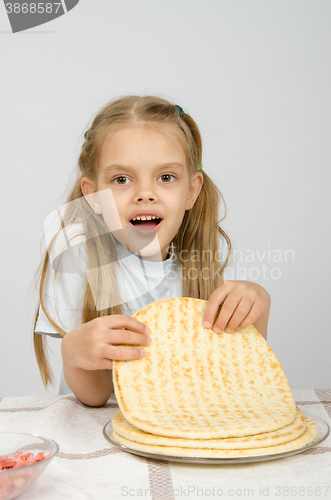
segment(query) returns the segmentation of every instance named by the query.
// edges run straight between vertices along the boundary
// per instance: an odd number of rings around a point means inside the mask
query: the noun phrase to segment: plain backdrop
[[[292,388],[330,387],[330,237],[331,31],[331,4],[329,0],[129,0],[82,0],[69,13],[49,23],[21,33],[12,34],[3,2],[0,7],[1,93],[0,135],[1,195],[1,317],[0,396],[45,394],[33,353],[32,330],[37,298],[32,282],[42,254],[43,223],[48,214],[64,201],[64,193],[73,177],[84,133],[96,112],[109,100],[125,94],[156,94],[170,99],[192,115],[201,129],[204,147],[203,162],[205,170],[218,185],[226,200],[228,212],[224,224],[249,279],[263,285],[273,297],[267,340],[280,360]],[[61,369],[59,350],[61,340],[52,339],[52,361],[57,377]],[[48,392],[57,393],[56,386]]]

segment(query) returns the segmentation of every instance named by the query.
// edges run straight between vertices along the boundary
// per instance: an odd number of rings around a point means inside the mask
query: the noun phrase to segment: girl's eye
[[[171,182],[171,178],[176,178],[173,175],[169,174],[162,174],[159,178],[163,180],[163,182],[167,183]]]
[[[120,176],[113,179],[113,180],[116,184],[123,185],[127,184],[127,182],[125,182],[130,180],[126,177],[124,176]]]
[[[125,185],[129,183],[130,181],[130,179],[128,177],[124,176],[119,176],[115,178],[114,177],[113,181],[115,184],[120,185]],[[161,179],[163,183],[168,183],[172,181],[175,177],[174,175],[170,174],[163,174],[158,178]]]

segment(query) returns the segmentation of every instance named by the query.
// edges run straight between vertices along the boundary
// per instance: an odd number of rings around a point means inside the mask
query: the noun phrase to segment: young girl
[[[47,335],[63,337],[61,349],[65,384],[60,385],[60,393],[72,391],[84,404],[101,407],[112,393],[112,360],[128,360],[144,357],[144,347],[150,344],[147,326],[130,317],[138,310],[153,301],[177,296],[194,297],[208,301],[202,324],[216,332],[232,332],[252,324],[266,337],[271,297],[260,285],[242,280],[238,266],[229,263],[231,246],[229,238],[219,226],[218,214],[221,194],[202,167],[202,149],[200,133],[194,120],[180,107],[160,98],[129,96],[111,102],[99,112],[86,134],[79,161],[80,174],[65,206],[50,217],[46,231],[48,245],[40,281],[40,305],[36,320],[34,338],[36,356],[44,383],[48,384],[52,377],[44,350]]]

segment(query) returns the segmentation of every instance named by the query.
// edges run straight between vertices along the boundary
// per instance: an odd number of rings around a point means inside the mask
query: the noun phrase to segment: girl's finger
[[[243,322],[250,312],[254,304],[254,303],[251,302],[247,300],[242,299],[239,303],[233,314],[226,325],[224,329],[225,332],[230,333],[234,331],[234,329],[237,329],[239,325]]]
[[[212,329],[217,333],[223,332],[226,326],[230,319],[233,315],[239,303],[240,303],[241,297],[233,297],[229,295],[222,304],[220,312]]]
[[[102,323],[106,328],[113,329],[118,329],[125,328],[132,331],[144,334],[147,334],[149,330],[148,326],[129,316],[125,315],[110,315],[98,319],[102,319]]]
[[[207,303],[206,309],[203,320],[203,325],[207,328],[211,328],[217,318],[217,314],[219,310],[220,305],[223,303],[229,292],[226,282],[219,287],[211,294]]]
[[[236,328],[238,330],[239,330],[243,329],[252,324],[257,320],[260,315],[260,310],[258,305],[256,304],[253,305],[253,306],[246,317],[244,319]]]
[[[145,353],[143,348],[129,347],[109,346],[105,348],[104,359],[113,360],[129,360],[138,359],[143,357]]]
[[[139,345],[146,346],[150,345],[151,340],[150,336],[146,334],[136,333],[129,330],[111,330],[111,331],[107,329],[104,333],[103,341],[108,344],[120,344]]]

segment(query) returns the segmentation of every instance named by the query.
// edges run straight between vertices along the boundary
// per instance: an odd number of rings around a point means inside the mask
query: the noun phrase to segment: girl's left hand
[[[209,298],[203,320],[203,325],[208,328],[211,326],[216,333],[220,333],[224,331],[229,333],[235,330],[243,329],[257,321],[260,316],[270,308],[271,298],[267,291],[261,286],[255,283],[247,281],[226,281],[213,292]]]

